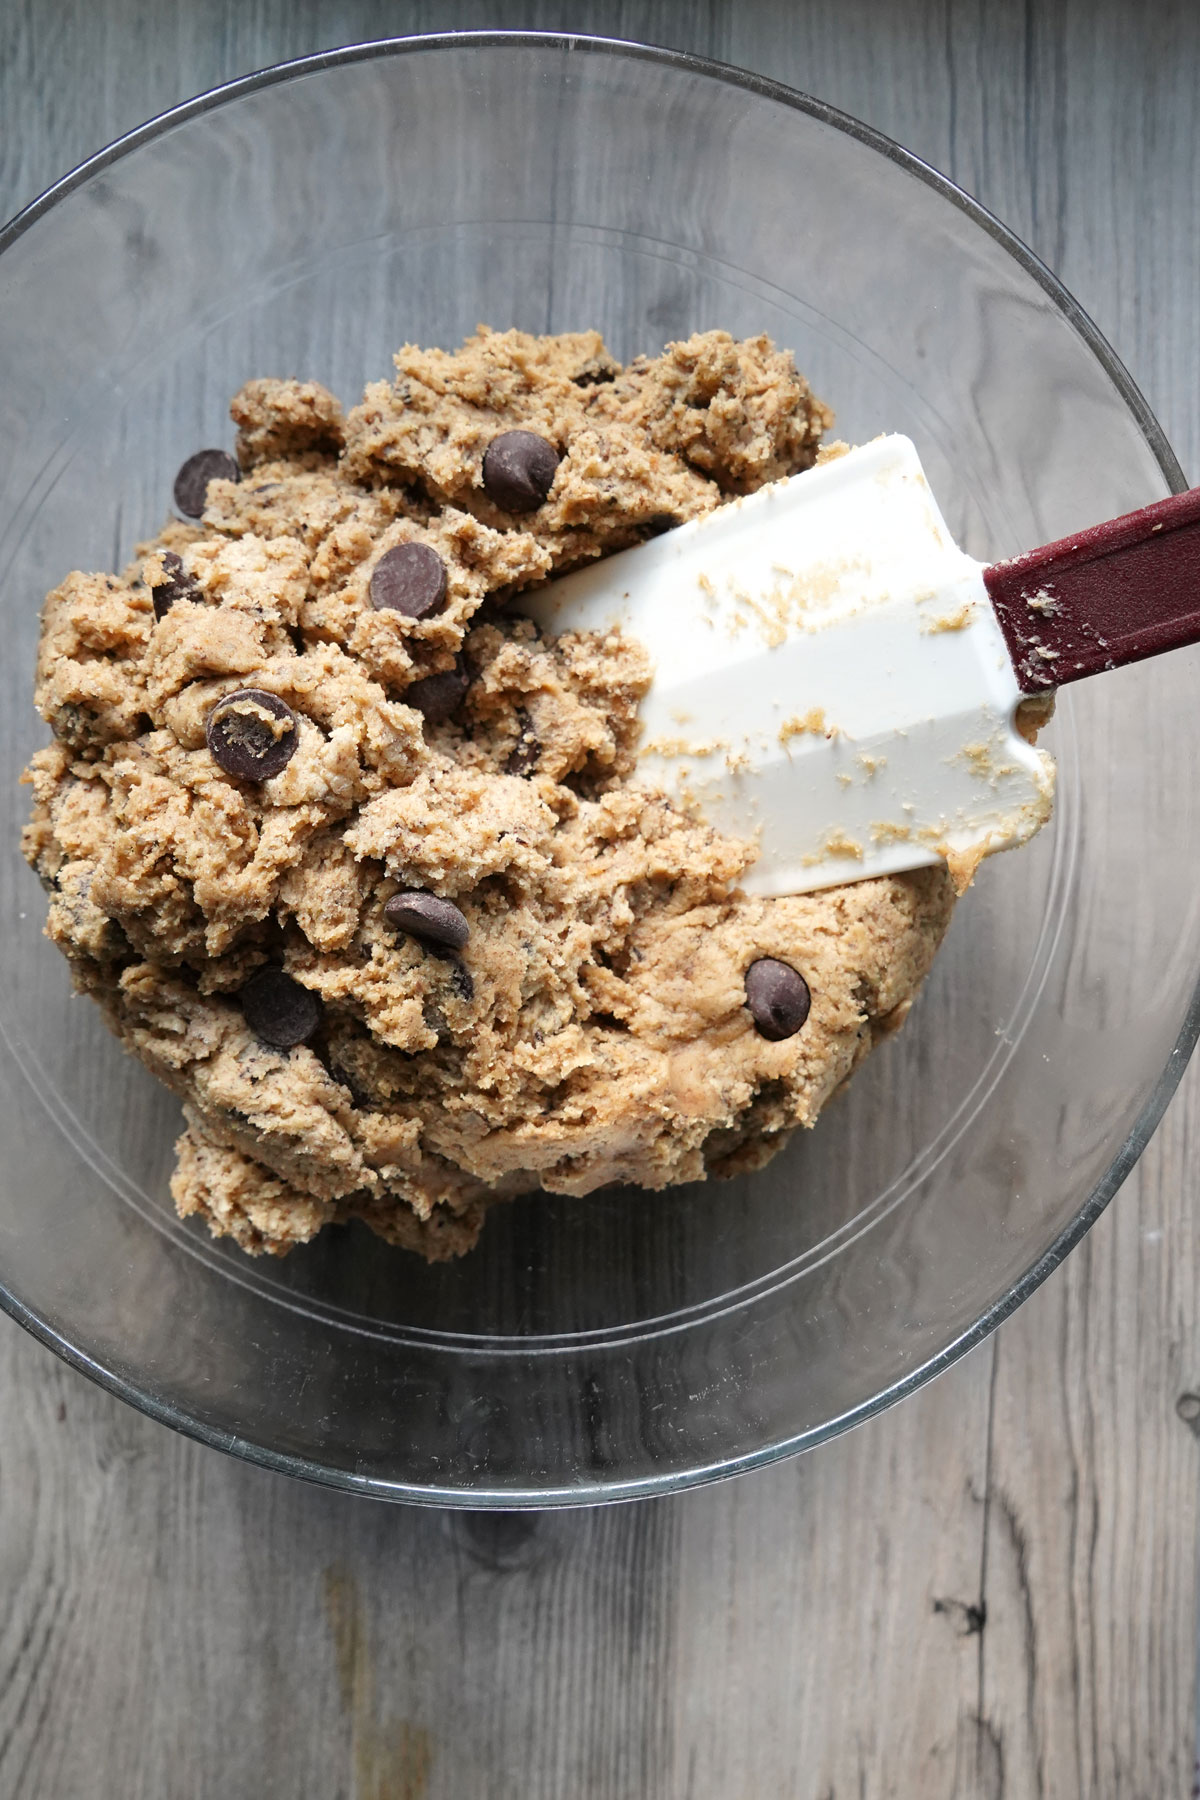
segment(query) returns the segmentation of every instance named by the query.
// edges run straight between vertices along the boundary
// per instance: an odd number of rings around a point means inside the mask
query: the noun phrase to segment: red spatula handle
[[[1200,487],[985,569],[983,577],[1009,648],[1020,687],[1029,694],[1200,641]]]

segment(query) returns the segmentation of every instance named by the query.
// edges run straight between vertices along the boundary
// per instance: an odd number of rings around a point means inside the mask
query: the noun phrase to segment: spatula
[[[910,440],[892,434],[524,596],[521,605],[549,632],[619,628],[643,641],[654,662],[653,682],[643,702],[638,781],[671,793],[721,832],[757,839],[760,852],[743,885],[758,895],[797,893],[946,860],[961,886],[984,855],[1026,841],[1050,815],[1054,763],[1018,729],[1021,702],[1077,679],[1200,640],[1200,488],[1007,561],[983,566],[954,545]]]

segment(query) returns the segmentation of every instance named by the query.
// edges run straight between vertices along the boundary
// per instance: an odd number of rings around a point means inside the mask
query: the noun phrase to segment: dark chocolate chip
[[[203,449],[184,461],[176,476],[173,491],[176,508],[187,517],[200,518],[204,511],[209,483],[214,479],[240,480],[240,470],[236,461],[228,452],[218,449]]]
[[[397,893],[384,904],[384,914],[392,924],[409,935],[432,947],[460,950],[467,942],[470,934],[468,923],[461,911],[452,902],[425,891],[413,890]]]
[[[240,999],[246,1023],[261,1041],[274,1048],[287,1049],[308,1040],[320,1022],[323,1010],[320,998],[277,967],[266,967],[254,974],[241,990]]]
[[[196,600],[200,597],[199,587],[184,570],[180,556],[174,552],[168,551],[163,553],[161,559],[167,580],[151,586],[151,596],[156,619],[161,620],[176,601],[181,599]]]
[[[511,775],[524,776],[530,773],[536,768],[541,752],[542,746],[533,729],[529,714],[523,709],[517,709],[516,717],[521,732],[517,743],[506,759],[505,772]]]
[[[676,515],[668,513],[658,513],[643,522],[640,528],[643,538],[648,539],[660,536],[677,527],[681,522]]]
[[[206,740],[211,755],[227,773],[240,779],[261,782],[280,774],[299,746],[299,732],[295,712],[276,695],[256,688],[246,688],[225,696],[209,713],[206,726]]]
[[[745,974],[746,1002],[759,1034],[772,1041],[785,1040],[800,1030],[808,1018],[811,1002],[810,990],[804,978],[786,962],[772,958],[761,958],[752,963]]]
[[[429,723],[436,724],[450,717],[465,696],[470,680],[464,659],[459,655],[453,669],[428,676],[411,684],[403,693],[402,700],[422,713]]]
[[[454,957],[449,966],[450,984],[457,997],[465,1002],[471,1001],[474,997],[475,990],[473,978],[470,971],[460,959]]]
[[[371,602],[376,609],[392,608],[413,619],[420,619],[440,608],[444,602],[447,589],[447,577],[445,565],[440,556],[428,544],[410,542],[393,547],[384,554],[371,575],[369,587]]]
[[[483,457],[482,472],[485,490],[497,506],[514,513],[525,513],[537,510],[547,498],[560,458],[556,448],[545,438],[526,430],[511,430],[498,434],[488,445]]]

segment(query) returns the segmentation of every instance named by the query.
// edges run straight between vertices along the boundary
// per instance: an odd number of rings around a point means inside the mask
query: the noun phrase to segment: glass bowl
[[[9,653],[3,665],[3,997],[0,1003],[0,1299],[46,1344],[154,1417],[267,1465],[373,1495],[492,1507],[586,1502],[672,1490],[819,1443],[914,1388],[971,1346],[1030,1293],[1101,1211],[1147,1141],[1197,1034],[1200,889],[1184,859],[1200,806],[1193,650],[1070,690],[1048,737],[1062,771],[1056,821],[1029,849],[987,863],[963,903],[915,1013],[819,1122],[762,1174],[653,1196],[624,1189],[581,1200],[533,1198],[496,1210],[474,1255],[437,1269],[345,1227],[280,1262],[253,1261],[175,1219],[167,1192],[177,1104],[115,1044],[42,933],[43,896],[16,849],[28,797],[17,776],[43,734],[29,699],[39,601],[69,569],[115,567],[163,520],[175,468],[197,446],[230,441],[227,399],[253,373],[311,375],[351,400],[405,339],[452,346],[480,320],[540,332],[598,326],[622,357],[714,325],[790,345],[851,441],[894,429],[913,436],[956,535],[981,558],[1009,554],[1185,485],[1161,432],[1126,375],[1072,298],[1001,225],[941,177],[863,125],[766,81],[675,54],[583,38],[470,34],[360,46],[259,74],[168,113],[78,169],[0,235],[0,567]]]

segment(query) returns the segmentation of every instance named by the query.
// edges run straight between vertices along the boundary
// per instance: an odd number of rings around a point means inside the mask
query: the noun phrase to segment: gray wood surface
[[[1136,1172],[1080,1251],[995,1338],[911,1402],[807,1459],[676,1500],[588,1514],[477,1518],[386,1508],[302,1488],[185,1443],[87,1385],[6,1321],[0,1323],[0,1795],[5,1800],[241,1800],[684,1800],[849,1800],[849,1796],[1175,1799],[1192,1791],[1200,1417],[1200,1250],[1191,1217],[1200,1085],[1193,1070]],[[461,0],[453,7],[392,0],[0,0],[0,213],[9,213],[85,154],[176,99],[260,65],[330,45],[414,30],[497,25],[590,30],[689,47],[778,76],[868,119],[953,175],[1014,225],[1065,279],[1132,367],[1188,470],[1197,473],[1200,316],[1200,12],[1192,0],[811,0],[608,0]]]

